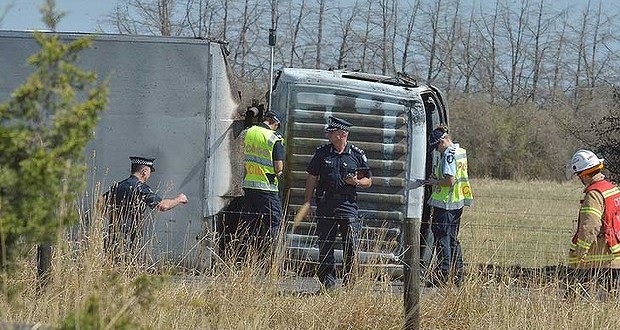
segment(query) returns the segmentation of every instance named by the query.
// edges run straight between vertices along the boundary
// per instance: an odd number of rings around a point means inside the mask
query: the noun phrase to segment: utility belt
[[[355,194],[345,194],[335,193],[324,191],[320,192],[317,192],[316,196],[317,200],[317,201],[322,202],[330,200],[336,200],[343,201],[356,202],[357,200],[357,195]]]

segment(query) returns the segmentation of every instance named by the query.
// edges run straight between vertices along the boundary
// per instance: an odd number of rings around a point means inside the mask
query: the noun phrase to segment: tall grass
[[[350,287],[327,294],[309,294],[304,292],[318,288],[314,279],[296,277],[274,266],[269,272],[255,260],[242,265],[223,259],[213,271],[197,274],[174,274],[165,270],[153,271],[132,263],[109,263],[103,254],[100,226],[89,226],[81,235],[79,249],[73,244],[74,240],[61,236],[55,246],[51,282],[42,290],[37,290],[34,249],[31,256],[22,260],[20,273],[8,279],[11,293],[0,297],[0,316],[3,321],[78,328],[75,324],[92,324],[79,328],[108,329],[397,329],[402,327],[403,303],[398,281],[392,281],[368,272]],[[547,182],[520,182],[475,180],[476,205],[465,210],[461,232],[467,270],[466,282],[461,288],[424,289],[421,298],[421,329],[607,329],[620,325],[620,308],[617,300],[600,294],[582,295],[569,299],[563,296],[561,279],[523,282],[504,272],[495,277],[480,271],[479,264],[492,264],[500,266],[523,265],[538,267],[563,264],[581,188],[577,183],[563,184]],[[557,224],[561,229],[556,232],[540,230]],[[534,244],[518,243],[527,239],[538,242]],[[511,250],[529,250],[525,255]]]

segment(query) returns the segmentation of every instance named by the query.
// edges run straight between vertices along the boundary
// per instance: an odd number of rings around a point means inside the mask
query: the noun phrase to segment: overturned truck
[[[404,252],[403,221],[408,220],[421,221],[426,232],[430,210],[424,203],[430,193],[430,188],[409,189],[408,181],[428,177],[438,156],[427,149],[427,136],[437,125],[448,122],[448,110],[441,92],[433,86],[418,84],[414,79],[402,74],[394,77],[347,71],[307,70],[309,69],[283,69],[275,82],[272,98],[272,108],[284,112],[285,122],[281,129],[286,139],[286,167],[283,191],[288,204],[287,223],[291,224],[294,213],[303,203],[306,169],[316,147],[328,141],[322,132],[327,118],[332,115],[355,123],[349,134],[349,141],[365,151],[374,176],[372,188],[358,191],[359,211],[362,228],[359,261],[361,266],[382,267],[387,273],[398,274],[402,271],[401,258]],[[308,264],[313,265],[318,263],[318,246],[314,223],[311,219],[287,231],[286,240],[287,257],[292,265]],[[335,251],[336,263],[342,265],[342,245]],[[424,232],[422,242],[428,233]]]
[[[116,35],[93,35],[93,48],[82,52],[78,65],[84,69],[96,71],[101,79],[108,79],[110,92],[109,109],[102,116],[86,154],[91,174],[87,200],[92,200],[115,181],[124,179],[129,173],[129,155],[155,157],[157,170],[148,182],[164,198],[182,192],[188,196],[189,204],[165,213],[154,214],[148,222],[150,255],[154,260],[200,270],[209,269],[217,259],[223,222],[231,203],[243,194],[241,187],[243,176],[243,134],[246,107],[242,105],[230,73],[224,43],[203,39]],[[406,75],[391,77],[349,71],[292,69],[280,71],[273,89],[272,105],[283,117],[282,130],[286,149],[285,169],[281,189],[285,206],[285,243],[287,260],[296,268],[318,263],[318,251],[312,218],[292,229],[293,216],[302,203],[306,174],[305,170],[316,146],[327,142],[322,132],[327,117],[333,115],[356,123],[349,135],[350,141],[366,151],[373,174],[373,187],[358,194],[363,227],[360,261],[362,265],[381,266],[396,273],[401,267],[399,257],[403,252],[402,221],[409,219],[424,222],[429,215],[424,203],[429,189],[407,189],[406,180],[427,177],[435,160],[426,147],[427,135],[438,124],[447,122],[447,107],[440,91],[429,85],[421,85]],[[0,30],[0,102],[32,72],[25,60],[39,49],[30,32]],[[61,40],[70,41],[86,35],[61,33]],[[342,249],[336,249],[337,264],[342,262]]]

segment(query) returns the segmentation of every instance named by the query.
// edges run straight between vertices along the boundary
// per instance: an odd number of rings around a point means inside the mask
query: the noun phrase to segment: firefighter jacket
[[[577,230],[572,240],[568,260],[569,266],[577,268],[620,268],[620,254],[619,233],[613,231],[620,229],[617,227],[620,222],[620,190],[614,185],[605,179],[601,173],[593,176],[594,182],[585,188],[584,194],[579,212]]]
[[[457,144],[453,144],[444,151],[440,162],[434,167],[434,175],[436,179],[440,180],[444,178],[446,174],[454,175],[455,184],[451,186],[441,186],[437,185],[433,186],[433,191],[428,203],[431,206],[447,210],[456,210],[473,204],[473,197],[467,171],[467,159],[466,150]]]
[[[245,157],[245,176],[241,187],[245,188],[275,192],[278,192],[278,179],[274,169],[272,156],[275,143],[278,141],[282,142],[283,138],[274,131],[258,125],[249,128],[246,133],[244,141],[245,141],[244,151]]]

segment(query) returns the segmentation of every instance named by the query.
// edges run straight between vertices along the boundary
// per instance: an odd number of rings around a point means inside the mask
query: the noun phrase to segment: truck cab
[[[353,123],[348,141],[366,152],[373,175],[373,185],[368,189],[358,189],[359,212],[362,228],[359,261],[362,266],[381,266],[391,273],[399,273],[402,269],[400,258],[404,251],[403,222],[407,219],[421,222],[422,232],[421,239],[422,245],[426,240],[430,211],[425,202],[430,194],[430,188],[424,187],[410,189],[406,183],[429,177],[438,155],[427,148],[427,137],[435,126],[448,123],[448,111],[442,92],[430,85],[421,85],[409,76],[401,75],[393,77],[340,70],[322,70],[287,68],[281,71],[276,79],[272,94],[272,109],[280,113],[284,118],[280,129],[285,138],[286,160],[282,192],[287,224],[286,245],[287,259],[296,271],[318,263],[318,247],[314,221],[309,218],[294,228],[291,224],[296,211],[303,203],[307,167],[316,147],[328,143],[322,131],[329,116],[335,116]],[[342,248],[337,246],[335,254],[337,264],[342,264]]]

